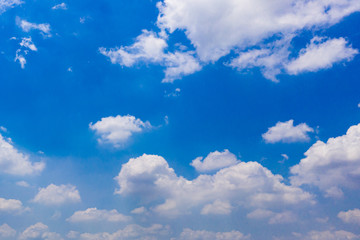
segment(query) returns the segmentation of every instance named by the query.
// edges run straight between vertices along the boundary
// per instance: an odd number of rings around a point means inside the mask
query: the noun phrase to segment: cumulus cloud
[[[294,120],[288,120],[290,121],[283,122],[279,122],[274,126],[269,128],[267,132],[262,135],[262,136],[266,143],[275,143],[279,142],[290,143],[298,142],[309,141],[310,139],[308,135],[309,132],[314,132],[314,130],[305,123],[302,123],[298,125],[294,126]]]
[[[19,200],[14,199],[10,199],[0,198],[0,212],[7,212],[16,213],[20,213],[26,210],[28,209],[26,208],[24,208],[22,202]]]
[[[63,239],[60,234],[54,232],[50,232],[48,226],[40,222],[37,223],[31,226],[24,230],[19,237],[20,240],[33,239],[53,240],[63,240]]]
[[[144,131],[152,128],[152,127],[149,121],[144,122],[139,119],[129,115],[123,116],[119,115],[115,117],[112,116],[104,118],[94,124],[92,123],[89,124],[90,129],[95,131],[96,135],[99,135],[98,142],[101,144],[108,144],[112,145],[117,148],[122,146],[129,140],[131,136],[137,133],[140,133]]]
[[[353,59],[356,54],[358,54],[358,50],[352,48],[349,44],[344,38],[326,39],[327,38],[314,37],[311,42],[306,48],[301,50],[299,56],[295,59],[287,64],[286,69],[289,73],[295,75],[304,72],[313,72],[317,71],[321,69],[331,68],[334,64],[343,61],[349,61]]]
[[[58,4],[52,7],[53,10],[58,10],[59,9],[63,10],[67,10],[67,6],[64,2],[59,4]]]
[[[339,212],[338,216],[343,222],[348,223],[356,224],[360,225],[360,209],[353,209],[355,210],[351,210],[344,212],[346,211]]]
[[[16,21],[18,26],[25,32],[29,32],[33,30],[36,30],[40,31],[43,36],[47,37],[51,37],[51,33],[50,24],[46,23],[44,23],[38,24],[29,22],[23,19],[17,18]]]
[[[224,214],[229,210],[230,206],[237,207],[257,207],[270,208],[277,205],[288,206],[296,204],[310,204],[314,203],[313,196],[297,187],[289,186],[283,183],[283,178],[279,175],[275,175],[265,168],[256,162],[241,162],[236,165],[222,169],[212,175],[201,175],[193,180],[188,180],[175,174],[174,170],[170,167],[164,158],[154,155],[145,155],[130,159],[128,163],[123,164],[119,175],[115,178],[119,185],[119,189],[115,190],[117,194],[126,195],[141,196],[142,201],[158,203],[151,209],[155,212],[167,216],[173,216],[203,209],[203,213],[219,213]]]
[[[129,239],[148,240],[169,239],[168,236],[170,232],[169,226],[164,226],[159,224],[155,224],[149,227],[144,227],[134,224],[125,227],[125,228],[118,231],[114,233],[108,233],[106,232],[93,234],[89,233],[84,233],[80,234],[80,240],[113,240],[122,239],[126,240]]]
[[[327,230],[329,231],[312,231],[307,234],[303,239],[306,240],[356,240],[360,239],[360,236],[353,233],[342,230],[337,231],[331,230]]]
[[[300,161],[301,162],[291,168],[291,173],[294,175],[290,177],[292,185],[300,186],[305,184],[317,186],[330,197],[334,196],[338,197],[342,195],[342,188],[358,189],[359,187],[358,183],[360,179],[360,124],[350,127],[345,135],[334,138],[330,138],[326,143],[319,140],[313,145],[309,149],[305,154],[306,157]]]
[[[268,219],[268,223],[271,224],[278,224],[291,223],[296,221],[297,219],[296,215],[292,212],[290,211],[286,211],[278,213],[271,211],[263,209],[257,209],[247,214],[247,218],[256,220],[263,219]]]
[[[205,205],[201,211],[201,214],[206,215],[212,214],[217,215],[227,215],[231,213],[231,211],[232,207],[229,202],[225,202],[217,200],[213,203]]]
[[[9,9],[14,7],[23,3],[21,0],[0,0],[0,14],[1,14],[8,10]]]
[[[217,151],[210,153],[204,160],[202,156],[195,159],[194,159],[190,165],[194,167],[197,171],[202,172],[208,172],[221,169],[224,168],[235,165],[240,162],[237,159],[237,157],[226,149],[222,152]]]
[[[5,139],[0,133],[0,172],[8,174],[21,176],[30,175],[35,175],[41,172],[45,167],[45,163],[41,162],[36,162],[34,163],[30,161],[29,155],[19,152],[13,145],[10,139]]]
[[[118,211],[114,209],[114,210],[107,211],[109,210],[99,210],[96,208],[89,208],[84,211],[78,211],[74,213],[71,217],[67,219],[67,221],[74,222],[83,222],[94,221],[98,221],[105,222],[103,221],[112,222],[125,222],[130,220],[131,218],[122,214],[118,213]]]
[[[27,37],[23,37],[21,42],[19,43],[20,47],[16,52],[16,55],[14,61],[16,62],[18,61],[22,69],[26,68],[25,67],[26,62],[27,62],[25,57],[29,52],[29,50],[33,51],[37,51],[38,50],[34,43],[33,44],[32,39],[31,37],[25,38]]]
[[[80,195],[78,190],[77,190],[75,186],[71,185],[62,185],[58,186],[53,184],[51,184],[45,188],[40,188],[39,191],[33,200],[33,202],[34,202],[47,205],[61,205],[67,203],[76,203],[81,201]]]
[[[242,233],[238,231],[224,232],[214,232],[202,230],[197,230],[197,231],[187,228],[182,231],[182,232],[178,240],[210,240],[208,239],[215,240],[241,240],[250,239],[250,235],[246,235],[246,236]]]
[[[154,32],[144,30],[142,34],[137,37],[135,43],[130,46],[117,48],[108,50],[103,47],[99,49],[100,53],[110,58],[110,61],[114,64],[119,64],[122,66],[130,67],[139,62],[152,63],[156,63],[166,66],[164,82],[171,82],[182,77],[183,76],[188,75],[200,70],[201,66],[194,56],[194,52],[188,52],[176,51],[173,53],[166,53],[165,50],[168,46],[164,38],[160,37]]]
[[[4,224],[0,226],[0,237],[1,239],[5,238],[4,239],[8,238],[15,237],[16,233],[16,230],[15,230],[8,225],[6,224]]]
[[[181,75],[176,71],[176,79],[200,70],[202,65],[217,61],[232,52],[238,55],[228,65],[241,70],[255,67],[259,67],[265,77],[273,81],[278,81],[276,76],[286,70],[291,74],[296,74],[302,71],[314,71],[324,68],[331,67],[333,63],[344,60],[350,60],[358,51],[351,48],[343,38],[334,39],[324,42],[313,40],[306,50],[301,51],[299,58],[290,62],[289,56],[292,50],[291,40],[299,35],[305,30],[314,29],[318,30],[325,29],[339,22],[345,17],[360,10],[360,3],[356,0],[325,1],[321,0],[300,1],[292,0],[278,0],[276,4],[263,0],[248,1],[228,0],[221,1],[211,0],[204,2],[200,0],[164,0],[157,3],[159,14],[157,20],[157,25],[160,30],[159,37],[154,33],[145,30],[136,40],[134,44],[128,47],[121,47],[113,52],[105,51],[104,53],[121,65],[129,67],[141,58],[149,62],[160,62],[152,56],[160,57],[167,46],[167,37],[176,31],[183,31],[196,52],[190,54],[192,63],[188,65],[187,72],[180,67]],[[145,48],[135,48],[141,45],[143,38],[150,35],[153,42],[157,38],[154,49],[158,50],[155,55],[138,54],[142,51],[132,51]],[[332,46],[336,46],[324,54],[323,50]],[[310,58],[313,64],[305,61]],[[164,66],[168,67],[165,60]],[[168,81],[166,76],[164,82]]]

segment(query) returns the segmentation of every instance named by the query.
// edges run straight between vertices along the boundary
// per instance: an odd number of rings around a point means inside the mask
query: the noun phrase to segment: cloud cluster
[[[231,166],[235,165],[239,162],[234,154],[233,154],[226,149],[222,152],[217,151],[210,153],[204,160],[202,156],[195,159],[194,159],[190,165],[194,167],[198,172],[209,172]]]
[[[71,185],[62,185],[58,186],[53,184],[51,184],[45,188],[40,188],[39,191],[35,197],[34,196],[33,202],[34,202],[47,205],[61,205],[67,203],[76,203],[81,201],[80,195],[78,190],[77,190],[75,186]]]
[[[40,222],[39,222],[35,224],[31,226],[30,226],[21,233],[19,237],[19,240],[35,239],[48,240],[63,240],[63,239],[60,234],[54,232],[50,232],[48,226]]]
[[[350,127],[345,135],[334,138],[330,138],[327,142],[318,141],[308,149],[308,150],[305,154],[306,157],[300,161],[300,163],[292,167],[290,171],[294,175],[290,177],[291,183],[297,186],[304,185],[304,184],[316,186],[326,193],[324,195],[331,197],[340,197],[343,195],[341,188],[359,189],[358,183],[360,179],[360,124]]]
[[[156,63],[166,66],[164,82],[171,82],[182,77],[183,76],[191,74],[197,71],[201,70],[201,66],[194,56],[193,52],[176,51],[173,53],[165,52],[168,45],[165,39],[153,32],[144,30],[142,34],[137,37],[135,43],[130,46],[117,48],[108,50],[104,48],[100,48],[100,53],[110,58],[111,62],[114,64],[119,64],[122,66],[130,67],[139,62]]]
[[[16,230],[15,230],[8,225],[6,224],[4,224],[0,226],[0,239],[12,238],[15,237],[16,233]]]
[[[130,220],[131,218],[122,214],[118,213],[118,211],[114,209],[114,210],[107,211],[109,210],[99,210],[96,208],[89,208],[84,211],[78,211],[74,213],[71,217],[67,219],[67,221],[74,222],[87,222],[91,221],[110,222],[125,222]]]
[[[147,155],[145,154],[137,158],[133,158],[123,165],[119,174],[116,178],[120,188],[116,190],[116,194],[127,195],[140,196],[142,201],[159,203],[152,208],[153,212],[166,216],[174,216],[182,214],[201,212],[203,214],[230,214],[230,209],[239,207],[252,208],[271,208],[275,206],[290,206],[296,204],[310,204],[314,203],[313,196],[299,188],[287,185],[282,182],[283,178],[279,175],[274,175],[267,169],[256,162],[239,162],[238,164],[224,168],[212,175],[201,175],[193,180],[188,180],[175,174],[174,170],[170,167],[164,158],[154,155]]]
[[[294,126],[294,120],[288,120],[290,121],[283,122],[279,122],[274,126],[269,128],[267,132],[262,135],[262,136],[266,143],[275,143],[280,142],[289,143],[298,142],[309,141],[310,139],[308,135],[309,132],[313,132],[314,130],[305,123],[302,123],[298,125]]]
[[[9,9],[14,7],[23,3],[21,0],[0,0],[0,14],[1,14],[8,10]]]
[[[115,117],[112,116],[104,118],[94,124],[92,123],[89,124],[90,129],[94,131],[99,136],[98,141],[101,144],[109,144],[117,148],[122,146],[128,141],[130,137],[136,133],[140,133],[144,131],[152,128],[152,127],[149,121],[144,122],[139,119],[129,115],[123,116],[119,115]]]
[[[341,0],[337,1],[321,0],[300,1],[292,0],[279,0],[275,3],[264,0],[245,1],[231,0],[225,0],[220,3],[215,0],[210,0],[205,3],[201,0],[164,0],[157,3],[159,13],[156,24],[160,29],[159,38],[155,33],[144,30],[133,45],[107,51],[101,47],[101,52],[110,58],[112,62],[128,67],[132,66],[137,62],[147,62],[158,63],[167,67],[164,82],[172,82],[173,80],[200,70],[202,65],[217,61],[221,58],[233,52],[237,55],[227,64],[240,70],[255,67],[259,67],[265,77],[273,81],[278,81],[276,75],[285,72],[292,74],[298,74],[305,71],[314,71],[331,67],[334,63],[345,60],[349,61],[359,52],[355,49],[351,48],[344,38],[324,40],[324,38],[314,37],[306,49],[301,50],[298,59],[288,59],[292,50],[291,41],[305,30],[313,29],[315,30],[324,29],[337,23],[347,16],[360,10],[360,3],[356,0]],[[176,30],[183,31],[195,49],[195,52],[184,52],[164,53],[167,43],[168,34],[173,34]],[[184,63],[179,64],[173,76],[169,78],[169,56],[174,56],[178,54],[188,57],[186,70],[184,70]],[[150,43],[154,45],[154,52],[147,49]],[[174,61],[179,63],[178,59]]]
[[[45,37],[51,37],[51,31],[50,24],[46,23],[44,23],[38,24],[29,22],[23,19],[17,18],[16,21],[17,25],[25,32],[29,32],[33,30],[37,30]]]
[[[29,155],[19,152],[12,144],[11,140],[4,138],[0,133],[0,172],[13,175],[25,176],[26,175],[34,175],[40,173],[45,167],[45,163],[41,162],[36,162],[34,163],[30,161]]]
[[[22,202],[19,200],[14,199],[10,199],[0,198],[0,212],[4,212],[19,213],[24,212],[22,211],[26,210],[23,206]]]
[[[242,233],[238,231],[224,232],[214,232],[202,230],[197,230],[197,231],[187,228],[182,231],[182,232],[179,238],[176,239],[181,240],[210,240],[208,239],[215,240],[243,240],[250,239],[250,235],[246,235],[246,236]]]
[[[338,216],[342,221],[346,223],[350,223],[360,225],[360,209],[356,209],[358,208],[351,210],[344,212],[346,211],[339,212]]]

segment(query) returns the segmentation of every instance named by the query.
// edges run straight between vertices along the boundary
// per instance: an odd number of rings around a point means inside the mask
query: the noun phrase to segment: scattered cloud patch
[[[0,14],[4,13],[6,11],[23,3],[21,0],[0,0]]]
[[[110,61],[114,64],[118,64],[127,67],[133,67],[137,62],[154,63],[166,66],[164,82],[172,82],[177,79],[195,72],[201,70],[201,66],[194,56],[194,52],[188,52],[176,51],[173,53],[168,53],[164,51],[168,46],[165,39],[153,32],[144,30],[142,34],[137,37],[135,43],[130,46],[117,48],[108,50],[102,47],[99,49],[101,54],[110,58]]]
[[[45,188],[40,188],[39,191],[33,200],[33,202],[46,205],[60,205],[68,203],[77,203],[81,201],[80,195],[78,190],[77,190],[75,186],[71,185],[62,185],[58,186],[53,184],[51,184]]]
[[[16,235],[16,230],[15,230],[8,225],[6,224],[4,224],[0,226],[0,237],[1,239],[14,238]]]
[[[212,175],[201,175],[193,180],[188,180],[181,176],[177,176],[172,168],[171,169],[165,159],[156,155],[147,155],[145,154],[137,158],[131,158],[128,163],[123,164],[119,175],[115,178],[119,185],[115,192],[116,194],[136,196],[141,197],[142,201],[157,204],[151,208],[153,212],[169,217],[189,213],[191,212],[196,213],[203,209],[203,213],[210,213],[210,209],[222,209],[222,212],[226,212],[230,205],[235,208],[240,206],[243,207],[252,207],[271,208],[277,205],[286,206],[290,207],[295,204],[303,204],[305,205],[314,203],[313,196],[297,187],[289,186],[283,183],[283,178],[279,175],[275,175],[265,168],[256,162],[241,162],[235,165],[220,170]]]
[[[16,185],[23,187],[30,187],[30,184],[28,182],[24,181],[20,181],[16,182]]]
[[[216,151],[209,154],[208,155],[205,159],[203,157],[199,157],[193,160],[191,164],[190,165],[194,167],[198,172],[209,172],[235,165],[240,162],[237,159],[237,157],[226,149],[222,152]]]
[[[300,161],[301,162],[291,168],[291,173],[294,175],[290,177],[292,185],[300,186],[305,184],[317,186],[329,196],[338,197],[342,196],[342,188],[358,189],[359,187],[358,183],[360,179],[360,124],[350,127],[345,135],[334,138],[330,138],[327,142],[318,141],[313,145],[309,149],[305,154],[306,157]]]
[[[0,130],[5,133],[7,132],[7,128],[6,128],[2,126],[0,126]]]
[[[308,141],[311,139],[308,135],[309,132],[314,132],[314,129],[310,127],[305,123],[302,123],[298,125],[294,126],[294,120],[288,120],[290,121],[283,122],[279,122],[274,126],[269,128],[267,132],[262,135],[262,136],[266,143],[276,143],[280,142],[287,143],[301,142]]]
[[[231,213],[232,207],[229,202],[225,202],[218,200],[217,200],[213,203],[205,205],[201,211],[202,216],[203,215],[207,215],[211,214],[216,215],[228,215]]]
[[[215,240],[245,240],[250,239],[250,235],[246,235],[246,236],[242,233],[238,231],[224,232],[214,232],[203,230],[194,230],[187,228],[182,231],[182,232],[178,240],[206,240],[210,239]]]
[[[18,26],[25,32],[29,32],[33,30],[37,30],[45,37],[51,37],[51,31],[50,24],[46,23],[36,24],[37,23],[32,23],[18,17],[17,17],[16,21]]]
[[[350,232],[342,230],[337,231],[333,230],[330,230],[326,231],[312,231],[307,234],[303,239],[306,240],[356,240],[360,239],[360,236]]]
[[[58,4],[52,7],[53,10],[59,10],[57,9],[66,10],[68,9],[67,5],[63,2],[63,3]]]
[[[96,208],[89,208],[84,211],[78,211],[74,213],[71,217],[67,219],[67,221],[72,222],[86,222],[91,221],[112,222],[125,222],[130,220],[131,218],[122,214],[118,213],[118,211],[114,209],[114,210],[107,211],[109,210],[99,210]]]
[[[134,209],[130,212],[133,214],[143,214],[147,212],[147,211],[145,207],[141,207]]]
[[[80,240],[108,240],[125,239],[123,240],[131,239],[135,240],[136,239],[146,239],[153,240],[166,238],[170,234],[170,230],[169,226],[164,226],[159,224],[155,224],[149,227],[144,227],[134,224],[133,224],[125,227],[125,228],[118,231],[114,233],[108,233],[106,232],[93,234],[91,233],[84,233],[80,234]]]
[[[353,209],[355,210],[351,210],[344,212],[346,211],[339,212],[338,216],[343,222],[348,223],[360,225],[360,209]]]
[[[298,58],[293,60],[287,64],[286,69],[289,74],[295,75],[299,74],[303,72],[315,72],[321,69],[325,69],[330,68],[336,63],[344,61],[350,61],[360,52],[356,49],[353,49],[349,44],[344,38],[326,39],[327,38],[314,37],[311,42],[306,48],[301,50]]]
[[[60,235],[60,234],[54,232],[50,232],[48,226],[40,222],[39,222],[35,224],[31,226],[30,226],[22,232],[20,236],[19,235],[19,240],[35,239],[52,240],[63,240],[63,239]]]
[[[14,199],[10,199],[0,198],[0,212],[8,212],[17,213],[21,212],[25,210],[21,201]]]
[[[129,115],[123,116],[119,115],[115,117],[110,116],[110,117],[103,118],[99,121],[94,124],[92,123],[89,124],[90,129],[94,131],[99,136],[98,140],[99,144],[109,144],[117,148],[122,147],[133,135],[151,129],[152,127],[149,121],[144,122],[139,119]]]
[[[43,171],[45,167],[45,163],[41,162],[36,162],[34,163],[30,161],[30,156],[26,154],[19,152],[14,146],[10,139],[5,139],[0,133],[0,172],[12,175],[24,176],[27,175],[34,175],[38,174]]]
[[[25,57],[29,52],[29,50],[33,51],[37,51],[38,50],[34,43],[32,42],[32,38],[30,37],[26,38],[25,36],[20,43],[19,42],[20,47],[16,52],[16,56],[14,60],[16,62],[17,60],[20,64],[22,69],[26,68],[25,67],[26,62],[27,62]]]

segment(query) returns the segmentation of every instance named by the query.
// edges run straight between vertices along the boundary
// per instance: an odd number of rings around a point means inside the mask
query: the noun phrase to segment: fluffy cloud
[[[360,124],[350,127],[345,135],[334,138],[330,138],[327,142],[318,141],[313,145],[309,149],[305,154],[306,157],[300,161],[301,162],[291,168],[291,173],[294,175],[290,177],[292,184],[299,186],[304,184],[313,185],[318,187],[325,192],[327,196],[332,196],[337,197],[342,195],[341,188],[345,187],[346,188],[355,189],[359,188],[358,183],[360,179]]]
[[[25,56],[27,55],[29,51],[27,50],[36,51],[37,51],[37,48],[33,42],[31,37],[27,38],[25,36],[19,44],[21,46],[16,52],[16,56],[14,60],[16,62],[17,60],[20,64],[22,69],[24,69],[25,68],[26,60]]]
[[[105,222],[103,221],[114,222],[120,222],[129,221],[131,218],[122,214],[118,213],[118,211],[114,209],[114,210],[107,211],[109,210],[99,210],[96,208],[89,208],[84,211],[78,211],[74,213],[71,217],[67,219],[67,221],[74,222],[98,221]]]
[[[345,211],[339,212],[338,216],[343,222],[347,223],[351,223],[360,225],[360,209],[353,209],[355,210],[351,210],[344,212]]]
[[[310,41],[312,42],[306,48],[301,50],[298,58],[290,62],[286,67],[288,73],[295,75],[304,72],[314,72],[319,70],[328,68],[332,67],[334,63],[345,61],[349,61],[353,59],[356,54],[358,54],[358,50],[352,48],[344,38],[331,39],[327,39],[315,37]]]
[[[250,239],[250,235],[245,236],[245,235],[240,232],[236,231],[226,232],[214,232],[202,230],[195,231],[187,228],[183,230],[183,231],[178,239],[181,240],[207,240],[211,239],[212,240],[241,240]]]
[[[229,202],[225,202],[217,200],[214,203],[205,205],[201,211],[201,214],[206,215],[212,214],[219,215],[227,215],[231,213],[232,206],[231,206]]]
[[[257,209],[247,214],[247,218],[256,220],[263,219],[268,219],[268,223],[271,224],[278,224],[291,223],[296,221],[297,219],[296,215],[290,211],[286,211],[278,213],[276,213],[272,211],[261,209]]]
[[[23,3],[21,0],[0,0],[0,14],[1,14],[8,10],[9,9],[14,7]]]
[[[8,225],[6,224],[4,224],[0,226],[0,239],[6,238],[15,237],[16,233],[16,231]]]
[[[149,227],[144,227],[134,224],[133,225],[129,225],[122,229],[112,234],[107,232],[94,234],[88,233],[84,233],[80,235],[80,240],[113,240],[122,239],[126,240],[127,239],[148,240],[169,239],[168,237],[170,230],[168,226],[164,226],[159,224],[155,224]]]
[[[265,168],[256,162],[241,162],[236,165],[222,169],[212,175],[201,175],[193,180],[188,180],[175,174],[174,170],[170,167],[164,158],[154,155],[144,155],[137,158],[133,158],[123,165],[119,174],[116,178],[120,188],[116,190],[116,194],[141,196],[142,201],[161,203],[151,208],[155,212],[167,216],[171,216],[188,213],[192,210],[196,212],[196,208],[202,209],[203,213],[227,213],[230,207],[270,207],[278,205],[284,206],[288,206],[296,204],[309,204],[313,203],[313,196],[299,188],[286,185],[282,183],[283,179],[280,175],[275,175]]]
[[[81,199],[78,191],[75,186],[69,185],[62,185],[58,186],[53,184],[51,184],[45,188],[40,188],[38,193],[33,200],[34,202],[47,205],[59,205],[67,203],[76,203],[81,201]]]
[[[164,38],[160,37],[154,32],[144,30],[142,34],[137,37],[135,43],[130,46],[117,48],[108,50],[104,48],[100,48],[100,53],[110,58],[111,62],[114,64],[119,64],[123,66],[130,67],[139,62],[147,62],[160,64],[166,66],[164,82],[171,82],[182,77],[183,76],[188,75],[200,70],[201,66],[194,56],[193,52],[176,51],[173,53],[166,53],[165,50],[168,46]]]
[[[25,32],[29,32],[33,30],[37,30],[40,31],[43,36],[47,37],[51,37],[51,33],[50,25],[46,23],[44,23],[38,24],[29,22],[23,19],[17,18],[16,21],[18,26]]]
[[[11,139],[5,139],[0,133],[0,171],[7,174],[23,176],[26,175],[34,175],[40,173],[45,167],[45,163],[39,162],[32,163],[29,156],[25,154],[18,151],[12,144]]]
[[[306,240],[356,240],[360,239],[360,236],[353,234],[353,233],[341,230],[337,231],[313,231],[309,232],[306,237],[302,239]]]
[[[221,169],[227,167],[234,165],[235,165],[239,162],[234,154],[233,154],[226,149],[222,152],[217,151],[210,153],[204,160],[202,156],[195,159],[194,159],[190,165],[194,167],[197,171],[202,172],[208,172]]]
[[[275,3],[271,3],[265,0],[244,1],[232,0],[226,0],[219,2],[215,0],[204,1],[200,0],[164,0],[157,3],[159,14],[157,20],[157,25],[160,29],[159,37],[154,33],[144,30],[133,45],[108,51],[102,50],[103,54],[108,56],[115,62],[128,67],[141,59],[147,62],[163,62],[163,65],[168,66],[164,50],[167,46],[167,34],[171,34],[177,30],[185,32],[196,52],[188,55],[192,63],[188,65],[188,72],[184,71],[181,63],[175,78],[190,74],[201,69],[200,65],[214,62],[227,55],[232,51],[239,54],[229,65],[240,70],[255,67],[259,67],[266,78],[277,82],[276,76],[287,69],[290,74],[296,74],[302,71],[315,71],[319,69],[330,67],[333,63],[343,60],[350,60],[358,51],[349,47],[343,38],[335,39],[322,43],[313,41],[307,49],[301,52],[299,58],[290,63],[289,57],[292,47],[290,41],[303,31],[310,29],[324,29],[337,23],[347,16],[360,10],[360,3],[356,0],[312,0],[308,1],[284,0],[279,0]],[[145,51],[144,37],[154,44],[154,52]],[[323,49],[336,45],[337,46],[324,54]],[[166,77],[163,82],[171,82],[173,78]],[[312,63],[308,62],[304,63],[306,59],[311,59]]]
[[[12,212],[19,213],[25,210],[26,210],[23,206],[22,202],[18,200],[14,199],[8,199],[0,198],[0,212]]]
[[[60,234],[53,232],[49,232],[49,230],[48,226],[40,222],[31,226],[24,230],[19,237],[20,240],[33,239],[53,240],[63,240],[63,239],[60,235]]]
[[[123,116],[119,115],[115,117],[110,116],[110,117],[103,118],[99,121],[94,124],[92,123],[89,124],[90,129],[95,131],[95,133],[99,136],[98,141],[101,144],[110,144],[117,148],[122,146],[128,141],[130,137],[136,133],[140,133],[144,131],[152,128],[151,124],[148,121],[144,122],[139,119],[129,115]]]
[[[59,4],[58,4],[52,7],[53,10],[59,10],[57,9],[67,10],[67,5],[65,3],[61,3]]]
[[[305,123],[302,123],[296,126],[294,126],[294,120],[288,120],[290,121],[283,122],[279,122],[274,126],[269,128],[267,132],[262,135],[262,136],[266,143],[275,143],[280,142],[289,143],[306,141],[310,140],[310,139],[307,133],[309,132],[313,132],[314,130]]]

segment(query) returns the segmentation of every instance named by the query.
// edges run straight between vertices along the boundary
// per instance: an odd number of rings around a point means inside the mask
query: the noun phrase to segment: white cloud
[[[135,43],[130,46],[117,48],[108,50],[104,48],[100,48],[100,53],[110,58],[110,61],[114,64],[119,64],[122,66],[130,67],[139,62],[152,63],[160,64],[166,67],[164,82],[171,82],[182,77],[193,73],[200,70],[201,66],[194,56],[194,52],[184,52],[176,51],[173,53],[166,53],[165,50],[168,46],[164,38],[159,37],[156,33],[144,30],[142,34],[137,37]]]
[[[78,191],[75,186],[71,185],[62,185],[58,186],[53,184],[51,184],[45,188],[40,188],[38,193],[33,200],[33,202],[34,202],[47,205],[59,205],[67,203],[76,203],[81,201],[81,199]]]
[[[290,121],[283,122],[279,122],[274,126],[269,128],[267,132],[262,135],[262,136],[266,143],[275,143],[280,142],[289,143],[298,142],[309,141],[310,139],[308,135],[308,132],[314,132],[314,130],[305,123],[302,123],[296,126],[294,126],[294,120],[288,120]]]
[[[147,212],[146,208],[142,206],[143,207],[136,208],[131,211],[132,214],[143,214]]]
[[[19,237],[20,240],[33,239],[53,240],[63,240],[63,239],[60,235],[60,234],[53,232],[49,232],[49,230],[48,226],[40,222],[37,223],[29,227],[23,231]]]
[[[351,210],[344,212],[345,211],[339,212],[338,216],[343,222],[348,223],[356,224],[360,225],[360,209],[353,209],[355,210]]]
[[[334,64],[343,61],[349,61],[353,59],[356,54],[358,54],[358,50],[352,48],[347,41],[343,38],[328,39],[324,38],[314,37],[311,42],[306,48],[301,50],[298,58],[294,60],[287,64],[286,68],[289,73],[295,75],[304,72],[315,72],[321,69],[331,68]]]
[[[257,209],[247,214],[247,218],[252,219],[258,220],[261,219],[268,219],[268,223],[271,224],[278,224],[291,223],[296,221],[297,219],[296,215],[290,211],[286,211],[278,213],[271,211],[263,209]]]
[[[89,208],[84,211],[78,211],[74,213],[71,217],[67,219],[67,221],[74,222],[98,221],[105,222],[105,221],[110,222],[123,222],[128,221],[132,218],[119,213],[116,209],[108,211],[109,210],[99,210],[96,208]]]
[[[66,236],[67,238],[72,239],[79,239],[80,233],[76,231],[69,231],[67,235]]]
[[[189,66],[187,72],[183,68],[183,63],[175,73],[176,79],[200,70],[202,65],[217,61],[222,57],[227,55],[232,51],[239,54],[229,65],[240,70],[255,67],[259,67],[265,77],[273,81],[278,81],[276,76],[287,69],[291,75],[304,70],[313,71],[329,67],[335,62],[346,59],[350,60],[357,50],[347,47],[347,42],[342,49],[346,51],[335,56],[336,51],[341,50],[341,44],[321,57],[310,57],[314,64],[310,67],[303,64],[305,58],[309,58],[310,51],[288,65],[292,39],[308,29],[320,30],[325,29],[339,22],[345,17],[360,10],[360,4],[358,0],[311,0],[307,1],[285,0],[279,0],[274,3],[264,0],[245,1],[231,0],[224,0],[220,2],[216,0],[209,0],[205,2],[201,0],[164,0],[157,3],[159,14],[157,20],[157,25],[160,29],[159,37],[154,33],[144,30],[131,47],[121,47],[114,51],[103,51],[103,54],[118,61],[112,61],[128,67],[133,65],[135,61],[140,61],[139,57],[146,61],[159,63],[158,59],[154,61],[154,56],[160,56],[167,46],[167,35],[177,31],[183,31],[195,49],[195,53],[191,52],[189,56],[195,58],[187,60]],[[152,35],[151,39],[161,44],[153,48],[158,50],[156,55],[147,55],[143,52],[134,50],[144,49],[141,44],[144,36]],[[342,39],[344,44],[343,38],[329,40],[330,45]],[[321,44],[314,48],[324,49],[325,45]],[[165,77],[164,82],[173,81],[172,78]],[[312,51],[313,55],[321,51]],[[165,60],[164,66],[168,67]]]
[[[10,212],[19,213],[25,210],[26,210],[23,206],[22,202],[18,200],[14,199],[8,199],[0,198],[0,212]]]
[[[312,231],[307,234],[307,236],[305,236],[304,240],[356,240],[360,239],[360,236],[356,235],[353,233],[341,230],[337,231],[329,230],[327,231]]]
[[[117,148],[122,146],[128,141],[130,137],[136,133],[140,133],[144,131],[152,128],[151,124],[148,121],[144,122],[139,119],[129,115],[123,116],[119,115],[115,117],[110,116],[110,117],[103,118],[99,121],[94,124],[92,123],[89,124],[90,129],[95,131],[95,133],[99,136],[98,141],[101,144],[110,144]]]
[[[345,135],[334,138],[330,138],[327,142],[318,141],[313,145],[309,149],[305,154],[306,157],[300,161],[301,162],[290,169],[293,176],[290,177],[291,183],[297,186],[303,185],[305,184],[317,186],[329,196],[341,196],[342,192],[341,188],[359,189],[358,183],[360,179],[360,124],[350,127]]]
[[[51,37],[51,33],[50,24],[46,23],[36,24],[37,23],[32,23],[22,19],[18,18],[16,20],[18,26],[25,32],[29,32],[33,30],[37,30],[40,31],[43,36],[47,37]]]
[[[195,231],[191,229],[187,228],[182,231],[182,232],[179,238],[177,239],[182,240],[232,240],[241,240],[250,239],[250,235],[245,236],[244,234],[238,231],[224,232],[214,232],[202,230],[199,230]]]
[[[220,169],[235,165],[241,161],[237,161],[237,157],[226,149],[222,152],[217,151],[210,153],[204,160],[202,156],[195,159],[194,159],[190,165],[194,167],[198,172],[209,172]]]
[[[14,60],[16,62],[17,60],[20,64],[22,69],[24,69],[25,68],[26,60],[25,56],[29,53],[28,49],[32,51],[36,51],[38,50],[34,43],[33,44],[32,39],[30,36],[29,38],[23,37],[21,42],[19,44],[21,48],[16,51],[16,56]]]
[[[214,203],[209,204],[205,205],[201,211],[201,214],[206,215],[212,214],[217,215],[228,215],[231,213],[232,207],[229,202],[216,200]]]
[[[28,182],[24,181],[20,181],[16,182],[16,185],[23,187],[30,187],[30,184]]]
[[[130,159],[128,163],[123,164],[119,175],[115,178],[119,185],[119,189],[115,190],[117,194],[126,195],[141,196],[142,201],[161,203],[152,207],[153,212],[167,216],[172,216],[180,214],[185,214],[191,211],[201,211],[196,209],[203,209],[206,205],[213,206],[215,201],[227,202],[234,207],[261,207],[265,208],[279,205],[288,207],[295,204],[313,204],[313,196],[299,188],[286,185],[282,183],[283,179],[280,175],[275,175],[258,163],[254,162],[241,162],[236,165],[222,169],[213,175],[201,175],[193,180],[188,180],[180,176],[177,176],[174,171],[162,157],[154,155],[145,155]]]
[[[0,14],[1,14],[8,10],[9,9],[14,7],[23,3],[21,0],[0,0]]]
[[[45,163],[39,162],[32,163],[29,156],[25,154],[20,152],[14,147],[9,139],[5,139],[0,133],[0,171],[7,174],[23,176],[26,175],[34,175],[40,173],[45,167]]]
[[[93,234],[89,233],[82,233],[80,236],[80,240],[115,240],[122,239],[127,240],[125,239],[150,240],[158,240],[159,238],[168,236],[170,231],[169,227],[158,224],[155,224],[149,227],[144,227],[134,224],[127,226],[123,229],[111,234],[106,232]]]
[[[59,10],[57,9],[66,10],[68,9],[66,4],[64,2],[59,4],[58,4],[52,7],[53,10]]]
[[[8,225],[6,224],[4,224],[0,226],[0,237],[1,239],[6,238],[4,239],[8,238],[12,238],[15,237],[16,233],[16,231]]]

